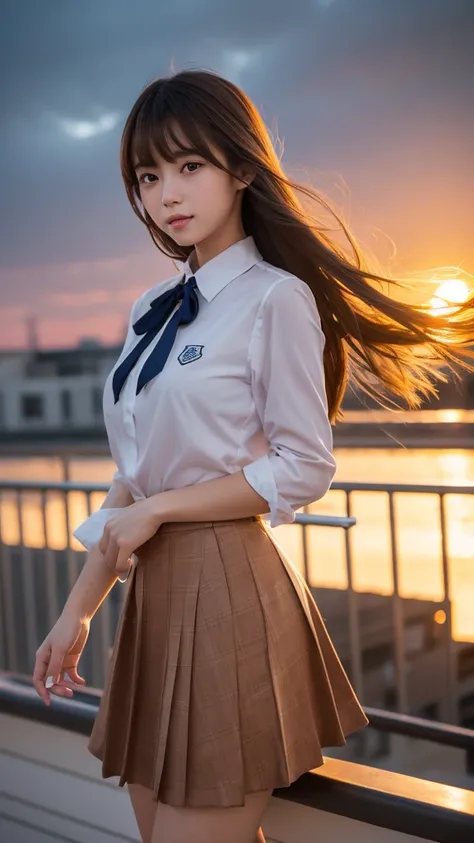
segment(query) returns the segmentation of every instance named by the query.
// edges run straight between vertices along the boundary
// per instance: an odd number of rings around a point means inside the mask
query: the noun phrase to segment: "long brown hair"
[[[399,283],[370,271],[367,263],[345,224],[335,215],[350,247],[350,256],[330,238],[319,222],[297,198],[298,193],[327,210],[333,211],[326,201],[313,190],[288,179],[284,173],[264,122],[249,98],[234,84],[210,71],[189,70],[151,82],[141,94],[134,105],[124,127],[121,149],[121,169],[128,197],[134,211],[147,228],[154,242],[162,252],[174,259],[185,260],[192,249],[180,246],[156,226],[141,204],[135,165],[136,159],[147,165],[153,164],[157,152],[166,160],[173,160],[172,148],[191,148],[216,166],[223,167],[211,148],[220,150],[227,163],[226,171],[234,176],[240,164],[246,165],[255,177],[245,189],[242,204],[242,221],[246,235],[252,235],[264,260],[300,278],[312,289],[326,339],[324,355],[325,380],[331,421],[338,417],[349,370],[351,382],[379,401],[394,404],[399,397],[410,407],[419,406],[422,397],[436,392],[436,379],[445,379],[441,366],[460,364],[472,371],[474,331],[474,296],[463,304],[436,315],[426,307],[406,304],[383,292],[380,286],[389,284],[389,294]]]

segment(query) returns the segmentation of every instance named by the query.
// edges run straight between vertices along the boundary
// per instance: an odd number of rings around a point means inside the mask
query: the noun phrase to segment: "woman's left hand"
[[[106,523],[102,537],[99,543],[99,549],[104,556],[105,563],[120,577],[127,576],[131,567],[130,557],[133,552],[155,534],[163,522],[157,510],[156,501],[152,503],[150,498],[133,503],[125,508]]]

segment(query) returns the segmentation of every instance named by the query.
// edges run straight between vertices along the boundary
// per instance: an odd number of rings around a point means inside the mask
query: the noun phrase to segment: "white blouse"
[[[112,482],[126,484],[135,502],[164,491],[201,483],[242,470],[249,484],[268,502],[270,526],[293,522],[296,509],[321,497],[327,492],[335,472],[331,428],[328,418],[323,366],[324,337],[313,294],[304,282],[264,261],[251,236],[226,249],[193,273],[188,260],[180,274],[145,291],[133,304],[124,349],[104,385],[104,417],[111,454],[118,468]],[[136,395],[137,378],[146,359],[152,353],[166,325],[140,357],[124,385],[116,405],[112,391],[113,372],[138,341],[132,324],[147,311],[152,300],[183,279],[195,276],[200,309],[195,321],[178,329],[176,340],[163,370]],[[104,508],[93,514],[73,532],[87,550],[100,540],[106,521],[121,510]]]

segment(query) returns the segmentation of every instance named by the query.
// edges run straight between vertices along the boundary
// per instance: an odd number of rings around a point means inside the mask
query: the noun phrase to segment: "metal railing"
[[[72,528],[68,498],[73,492],[85,495],[87,516],[93,511],[92,496],[98,493],[105,495],[109,488],[109,484],[91,483],[16,481],[0,481],[0,581],[1,615],[4,621],[0,626],[0,651],[1,665],[4,669],[28,671],[34,663],[36,647],[56,621],[64,603],[77,578],[86,555],[84,551],[72,548]],[[88,672],[93,683],[98,686],[102,684],[114,627],[112,615],[114,607],[117,616],[125,594],[119,589],[112,591],[112,599],[104,601],[97,614],[97,621],[90,635]],[[27,496],[35,493],[40,495],[39,509],[44,541],[42,549],[28,546],[24,539],[25,527],[25,503]],[[61,507],[64,519],[60,532],[64,534],[64,548],[55,551],[50,540],[47,515],[47,497],[51,494],[59,495],[65,505]],[[7,544],[2,540],[3,532],[2,516],[5,499],[13,502],[18,528],[18,545]],[[39,593],[37,571],[37,561],[42,562],[42,577],[44,584],[44,601],[38,600]],[[15,596],[21,588],[23,611],[19,616]]]
[[[360,834],[361,823],[378,828],[378,838],[383,841],[389,829],[407,837],[442,843],[464,843],[472,839],[474,831],[474,799],[470,791],[449,785],[427,782],[419,779],[326,757],[324,765],[316,770],[305,773],[289,786],[274,790],[273,796],[346,818],[339,840],[351,835],[349,820],[355,820]],[[97,713],[100,696],[97,692],[78,691],[73,699],[53,698],[51,706],[45,706],[32,687],[31,679],[0,673],[0,714],[24,718],[85,736],[89,735]],[[416,718],[365,709],[374,727],[471,751],[474,746],[474,732],[438,723],[426,724]],[[321,817],[315,814],[314,825],[315,836],[321,829]],[[307,813],[304,825],[307,829]]]
[[[0,481],[0,519],[6,499],[12,504],[19,524],[17,546],[0,541],[0,581],[3,623],[0,627],[0,668],[27,672],[33,663],[36,647],[54,623],[84,561],[85,551],[73,549],[69,496],[80,493],[85,497],[87,515],[93,511],[92,496],[98,493],[106,495],[109,485],[101,483]],[[297,512],[295,524],[302,532],[302,555],[305,577],[309,582],[310,560],[308,530],[318,526],[343,529],[344,543],[344,561],[347,585],[349,666],[350,678],[360,699],[364,702],[364,680],[359,595],[354,583],[354,556],[351,529],[356,523],[353,505],[354,495],[377,491],[388,498],[390,553],[393,588],[390,598],[393,635],[396,699],[394,707],[401,713],[409,711],[407,680],[407,657],[405,652],[403,602],[399,585],[399,557],[396,516],[394,501],[398,493],[434,495],[438,500],[438,523],[441,547],[443,591],[442,606],[446,616],[443,635],[446,659],[445,706],[444,719],[455,724],[457,720],[457,665],[452,634],[452,620],[447,532],[446,497],[450,495],[474,495],[474,486],[447,486],[335,482],[330,490],[344,493],[345,511],[341,516]],[[88,670],[92,684],[98,687],[102,685],[115,625],[126,589],[113,590],[98,612],[92,628]],[[44,538],[44,548],[29,547],[25,541],[25,502],[30,495],[39,495],[39,508]],[[63,500],[63,531],[66,538],[62,550],[52,549],[48,534],[47,501],[49,495],[59,495]],[[23,608],[13,594],[20,590],[22,594]],[[0,520],[0,537],[4,534]]]
[[[457,721],[457,673],[452,630],[452,616],[447,537],[446,495],[474,496],[474,486],[457,485],[389,484],[362,482],[334,482],[331,488],[345,493],[347,518],[352,516],[352,501],[355,493],[379,492],[388,496],[389,510],[390,552],[393,583],[392,604],[392,618],[394,641],[397,700],[396,710],[403,713],[409,710],[407,682],[406,657],[404,643],[404,624],[403,607],[399,586],[399,558],[394,500],[396,494],[403,493],[413,495],[428,494],[438,498],[438,523],[441,548],[443,592],[442,606],[446,616],[445,629],[446,668],[445,719],[452,723]],[[352,646],[351,651],[351,668],[353,685],[363,700],[363,679],[360,640],[356,598],[353,583],[353,560],[350,534],[346,531],[346,560],[349,608],[349,620]]]
[[[97,483],[18,481],[0,480],[0,613],[4,621],[0,625],[0,669],[28,672],[34,662],[37,646],[57,619],[64,603],[77,578],[86,555],[85,551],[74,549],[69,501],[69,495],[78,493],[85,496],[87,516],[93,511],[92,496],[99,493],[105,495],[109,489],[109,484]],[[124,599],[125,589],[113,589],[108,599],[103,602],[92,624],[88,649],[90,664],[86,664],[92,683],[98,687],[102,686],[116,622]],[[30,547],[25,540],[25,505],[28,495],[39,495],[39,509],[44,541],[41,548]],[[52,494],[60,495],[65,503],[61,508],[64,520],[61,531],[64,535],[64,549],[54,550],[49,539],[47,512],[47,496]],[[339,527],[347,531],[355,522],[355,517],[297,514],[297,523],[307,526]],[[18,545],[3,542],[2,505],[7,498],[14,507],[14,517],[18,525]],[[44,589],[40,587],[38,572],[39,559],[45,568],[41,570]],[[13,596],[21,592],[23,606],[20,612],[18,602]],[[61,568],[65,573],[59,584],[58,579]],[[44,612],[40,597],[44,590]]]
[[[439,722],[426,720],[422,718],[390,712],[383,711],[367,706],[365,710],[371,728],[385,733],[408,737],[468,751],[474,753],[474,730]]]
[[[75,688],[72,707],[70,698],[53,697],[53,706],[45,706],[33,688],[31,677],[13,673],[0,671],[0,712],[17,714],[89,736],[102,692],[97,689]],[[369,722],[369,727],[377,731],[434,743],[474,753],[474,730],[412,716],[383,711],[366,705],[364,710]]]

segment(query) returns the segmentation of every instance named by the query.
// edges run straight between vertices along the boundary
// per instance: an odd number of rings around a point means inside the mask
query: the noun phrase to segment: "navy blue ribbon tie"
[[[112,383],[115,403],[118,402],[122,388],[128,376],[143,352],[154,339],[173,312],[177,304],[181,303],[173,315],[154,349],[145,362],[140,372],[137,385],[136,394],[138,395],[145,385],[162,371],[173,346],[179,326],[192,323],[199,313],[199,301],[196,289],[198,284],[192,275],[185,284],[180,283],[152,301],[149,310],[132,325],[136,335],[144,335],[115,371]]]

